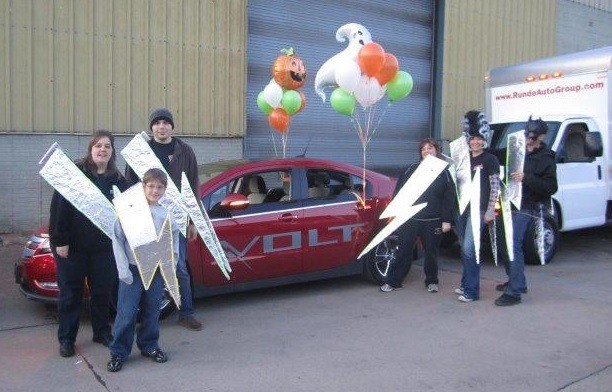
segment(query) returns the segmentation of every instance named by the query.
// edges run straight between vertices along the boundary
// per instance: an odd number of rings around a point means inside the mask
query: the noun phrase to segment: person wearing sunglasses
[[[525,258],[523,246],[524,241],[533,240],[525,237],[528,227],[533,217],[539,217],[543,205],[550,205],[551,197],[557,190],[558,186],[557,181],[555,157],[553,153],[543,141],[548,129],[547,124],[541,119],[534,119],[530,116],[525,127],[526,145],[526,153],[523,172],[509,173],[512,179],[522,183],[522,192],[521,207],[519,211],[513,205],[512,216],[514,260],[508,260],[507,252],[500,252],[509,281],[496,286],[496,290],[503,291],[502,295],[494,301],[497,306],[508,306],[515,305],[521,302],[521,294],[528,292],[524,270],[525,266]]]

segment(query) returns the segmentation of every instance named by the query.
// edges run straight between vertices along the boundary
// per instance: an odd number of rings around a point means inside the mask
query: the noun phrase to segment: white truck
[[[553,196],[552,213],[546,217],[544,230],[546,262],[551,260],[556,250],[559,238],[559,232],[601,226],[612,221],[612,46],[602,48],[548,58],[526,63],[490,69],[485,81],[486,113],[494,131],[491,149],[499,150],[505,147],[508,134],[522,129],[530,115],[545,121],[549,128],[545,142],[556,153],[558,190]],[[526,262],[532,264],[540,264],[534,240],[525,244]],[[530,236],[535,236],[535,225],[532,225]]]

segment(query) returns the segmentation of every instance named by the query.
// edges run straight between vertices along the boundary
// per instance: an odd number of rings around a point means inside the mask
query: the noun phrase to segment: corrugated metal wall
[[[465,111],[475,108],[484,109],[484,74],[492,67],[526,61],[555,54],[557,6],[557,0],[540,0],[536,1],[514,0],[446,0],[445,5],[443,80],[441,133],[444,138],[452,140],[460,134],[460,124]]]
[[[362,165],[362,148],[349,117],[337,114],[328,103],[332,89],[326,89],[328,99],[325,103],[314,93],[314,82],[317,71],[325,61],[346,48],[347,43],[337,43],[335,36],[337,29],[343,25],[352,22],[361,24],[369,30],[373,39],[398,58],[400,67],[412,75],[415,85],[411,95],[385,109],[386,97],[377,104],[378,113],[387,110],[368,149],[366,166],[377,168],[405,165],[409,160],[417,159],[416,150],[419,140],[430,134],[431,123],[432,87],[431,79],[432,65],[433,0],[351,1],[307,0],[298,3],[285,0],[272,1],[250,0],[249,5],[249,21],[247,119],[247,132],[245,140],[245,154],[252,158],[265,158],[275,156],[272,139],[273,134],[280,146],[279,139],[268,123],[267,116],[257,108],[256,97],[270,81],[270,68],[282,47],[293,47],[305,63],[308,73],[307,82],[303,88],[307,101],[305,109],[292,117],[288,135],[287,156],[300,155],[308,145],[307,156],[331,158],[358,165]]]
[[[246,42],[246,0],[103,0],[0,0],[0,32],[0,58],[3,64],[0,74],[0,132],[50,132],[89,133],[94,129],[108,129],[118,133],[132,133],[146,128],[148,113],[152,107],[167,106],[175,111],[178,134],[210,136],[242,136],[245,130]]]

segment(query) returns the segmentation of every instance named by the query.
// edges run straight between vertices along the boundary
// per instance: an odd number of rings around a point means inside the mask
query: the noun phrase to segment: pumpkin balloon
[[[284,54],[277,57],[272,67],[272,76],[278,85],[286,89],[293,90],[301,87],[304,85],[306,78],[306,69],[304,64],[300,58],[295,54],[293,48],[290,48],[281,50]]]
[[[281,133],[285,133],[289,126],[290,121],[290,117],[288,113],[282,108],[277,108],[270,112],[268,117],[269,123],[274,129]]]

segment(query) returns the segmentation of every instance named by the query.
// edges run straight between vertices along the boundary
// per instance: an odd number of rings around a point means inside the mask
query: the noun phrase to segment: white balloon
[[[365,108],[377,102],[384,96],[384,90],[375,77],[369,77],[366,75],[362,75],[360,81],[357,86],[354,92],[354,95],[356,99],[361,105],[364,109]]]
[[[276,108],[280,107],[280,103],[282,98],[283,92],[282,88],[272,79],[268,85],[264,88],[263,92],[263,96],[265,100],[271,107]]]
[[[361,78],[361,71],[359,66],[356,61],[350,60],[345,60],[335,71],[335,80],[338,86],[348,92],[353,93],[357,87],[360,82]]]

